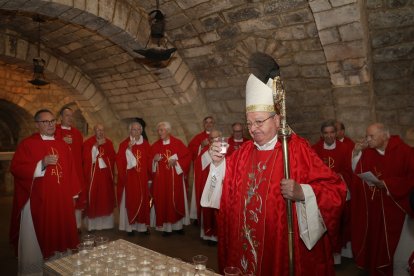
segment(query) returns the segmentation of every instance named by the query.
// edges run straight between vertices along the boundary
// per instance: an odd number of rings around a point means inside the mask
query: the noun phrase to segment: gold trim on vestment
[[[246,106],[246,112],[256,112],[260,111],[269,112],[275,112],[275,110],[274,105],[258,104],[253,104],[255,105],[250,105]]]

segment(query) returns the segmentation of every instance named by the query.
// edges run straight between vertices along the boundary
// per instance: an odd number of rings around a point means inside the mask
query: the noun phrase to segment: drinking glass
[[[94,247],[95,245],[95,237],[96,239],[95,235],[87,234],[82,237],[82,242],[86,245],[90,247],[90,249]]]
[[[225,267],[224,270],[224,275],[227,276],[238,276],[242,275],[241,271],[238,267],[234,267],[230,266],[231,267]]]
[[[206,267],[208,259],[208,257],[203,255],[197,255],[192,258],[194,266],[195,266],[195,271],[196,275],[198,275],[202,274],[206,271]]]
[[[221,142],[221,148],[220,152],[221,154],[225,154],[227,153],[228,145],[228,137],[219,137],[219,141]]]

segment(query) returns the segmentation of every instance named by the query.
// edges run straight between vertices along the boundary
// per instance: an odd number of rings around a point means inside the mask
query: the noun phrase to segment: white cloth
[[[324,142],[323,144],[323,148],[326,150],[334,150],[336,147],[336,141],[334,141],[333,144],[329,145]]]
[[[146,232],[147,230],[147,225],[142,223],[139,223],[129,224],[129,221],[127,211],[125,205],[125,188],[124,188],[119,209],[120,212],[119,217],[119,230],[129,232],[135,231],[140,232]]]
[[[409,274],[407,270],[408,262],[409,258],[412,253],[414,249],[414,219],[406,215],[403,227],[401,233],[398,245],[395,252],[394,257],[393,275],[404,276]]]

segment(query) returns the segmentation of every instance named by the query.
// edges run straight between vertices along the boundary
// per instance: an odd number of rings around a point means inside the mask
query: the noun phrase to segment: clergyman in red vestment
[[[142,134],[143,126],[138,122],[133,122],[129,124],[129,137],[121,142],[117,155],[118,182],[117,189],[117,195],[119,204],[120,214],[119,230],[126,231],[129,235],[133,235],[134,231],[150,234],[148,228],[150,224],[150,199],[149,186],[151,170],[151,162],[150,155],[151,149],[148,141],[143,138]]]
[[[331,169],[342,177],[345,183],[349,186],[352,179],[351,158],[352,158],[351,151],[348,150],[345,145],[337,140],[336,122],[333,120],[327,120],[321,124],[321,139],[315,144],[312,147],[325,164]],[[340,230],[338,234],[338,238],[334,245],[333,243],[334,259],[335,264],[340,264],[342,252],[346,250],[345,256],[351,258],[352,256],[350,244],[350,234],[351,230],[350,225],[350,209],[351,207],[350,202],[351,196],[348,189],[344,212],[342,215]]]
[[[226,155],[231,155],[232,153],[240,148],[244,142],[248,141],[248,139],[244,138],[243,135],[243,126],[241,123],[237,122],[232,124],[232,134],[229,138],[228,141],[229,147],[227,151]]]
[[[345,134],[345,127],[344,123],[340,121],[336,121],[335,125],[336,127],[336,139],[343,144],[344,144],[347,149],[347,151],[349,151],[351,155],[355,145],[354,141],[347,136]]]
[[[221,272],[227,266],[235,266],[241,269],[243,273],[251,273],[255,275],[272,276],[289,275],[288,238],[287,216],[285,199],[292,199],[294,261],[294,275],[334,275],[332,240],[336,237],[345,200],[346,188],[341,178],[324,164],[304,139],[292,133],[288,146],[291,178],[284,180],[282,150],[278,135],[280,117],[277,113],[273,101],[271,82],[267,85],[251,74],[246,84],[246,108],[247,126],[254,141],[248,141],[228,158],[220,153],[220,142],[213,142],[209,151],[213,161],[210,166],[210,173],[202,195],[201,206],[219,208],[218,231],[218,249],[219,265]]]
[[[192,156],[193,166],[193,176],[194,180],[201,177],[200,175],[195,175],[201,172],[194,170],[194,163],[196,159],[201,153],[209,144],[209,135],[210,131],[214,128],[215,122],[213,116],[208,116],[203,119],[203,131],[199,133],[189,142],[188,147],[190,151]],[[190,219],[194,219],[196,222],[200,220],[200,215],[201,213],[199,207],[199,203],[197,203],[196,194],[201,194],[202,191],[197,191],[195,182],[193,182],[192,189],[190,211]]]
[[[56,125],[56,129],[55,138],[61,140],[65,141],[70,147],[74,162],[76,171],[78,176],[81,189],[81,192],[76,200],[75,211],[77,223],[77,228],[80,229],[82,225],[82,211],[86,208],[87,194],[87,187],[83,172],[83,162],[82,157],[83,137],[81,133],[77,128],[73,127],[73,110],[68,107],[64,107],[60,112],[61,120],[61,124]]]
[[[198,157],[195,159],[194,164],[195,177],[194,182],[195,198],[197,206],[198,216],[200,219],[200,237],[205,240],[217,242],[217,209],[205,207],[201,207],[200,203],[201,197],[209,172],[210,164],[212,160],[208,152],[208,147],[204,147]],[[222,134],[219,130],[212,129],[209,135],[209,139],[210,143],[215,139],[222,136]]]
[[[50,258],[57,252],[64,252],[69,249],[75,248],[79,241],[77,231],[74,204],[74,198],[79,194],[80,190],[78,179],[69,147],[63,141],[54,139],[56,121],[50,110],[42,109],[37,112],[34,117],[36,126],[39,132],[23,140],[18,146],[11,163],[11,172],[14,177],[14,194],[10,233],[10,239],[18,255],[18,274],[42,273],[44,259]]]
[[[97,124],[94,128],[95,135],[85,141],[83,147],[83,153],[85,177],[87,184],[87,206],[85,214],[85,225],[88,231],[107,229],[112,229],[114,226],[114,215],[113,213],[115,205],[114,176],[113,178],[115,159],[115,153],[112,141],[105,137],[104,128],[103,124]]]
[[[398,243],[405,228],[408,215],[414,216],[409,206],[409,195],[414,187],[414,151],[397,136],[391,136],[388,129],[382,123],[373,123],[366,130],[366,139],[356,144],[353,154],[352,167],[355,173],[351,188],[351,199],[352,213],[357,215],[352,216],[352,248],[356,264],[360,267],[368,270],[370,275],[393,275],[394,271],[393,263]],[[403,243],[402,247],[414,248],[414,240]],[[406,266],[409,255],[401,262]],[[368,174],[372,177],[363,177],[362,173]]]
[[[171,130],[171,126],[169,122],[160,122],[157,126],[157,132],[160,139],[155,142],[151,147],[152,173],[153,184],[152,185],[153,207],[151,217],[151,225],[156,227],[156,230],[165,232],[162,235],[167,236],[173,231],[178,231],[178,233],[183,233],[183,225],[187,225],[190,223],[187,199],[186,181],[191,161],[191,154],[187,147],[181,141],[170,134]]]

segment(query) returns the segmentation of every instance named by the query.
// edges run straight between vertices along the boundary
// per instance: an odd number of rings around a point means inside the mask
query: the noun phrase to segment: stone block
[[[356,3],[356,0],[333,0],[335,1],[331,1],[331,3],[333,7],[337,7],[346,5],[354,3]]]
[[[339,31],[342,41],[351,41],[361,39],[363,39],[364,35],[361,24],[360,22],[355,22],[353,23],[338,27]]]
[[[16,58],[23,60],[27,59],[26,58],[29,46],[29,43],[27,41],[19,39],[18,41],[17,39]]]
[[[326,65],[311,65],[307,66],[302,66],[300,70],[301,71],[300,75],[306,78],[315,78],[328,77],[330,76],[328,71]]]
[[[309,51],[305,52],[299,52],[294,55],[294,61],[299,65],[304,65],[321,64],[325,64],[326,62],[325,58],[324,53],[323,51]]]
[[[265,14],[274,13],[280,14],[281,13],[291,10],[297,9],[301,7],[304,7],[308,5],[307,1],[303,0],[279,0],[277,1],[268,1],[264,3],[264,10]]]
[[[398,61],[382,63],[374,63],[373,65],[373,69],[374,79],[379,80],[389,80],[407,77],[409,74],[410,67],[411,63],[411,61],[406,60],[404,61]]]
[[[302,8],[304,9],[297,10],[293,12],[288,13],[284,13],[281,15],[282,21],[285,25],[291,25],[301,23],[313,22],[313,15],[309,8]]]
[[[190,22],[190,18],[188,18],[185,14],[181,13],[173,15],[172,15],[166,18],[166,27],[165,25],[166,30],[170,30],[182,27],[188,23]]]
[[[158,81],[159,86],[164,87],[169,87],[173,86],[177,84],[176,79],[171,77],[172,78],[170,78],[159,80]]]
[[[312,0],[308,2],[313,12],[315,13],[323,11],[330,10],[332,7],[329,1],[327,0]]]
[[[334,44],[326,45],[324,48],[326,59],[328,61],[339,61],[347,59],[358,58],[365,57],[364,46],[362,39],[357,41],[349,42],[348,43]]]
[[[307,38],[307,33],[305,29],[304,25],[297,25],[295,26],[283,27],[276,30],[275,33],[275,38],[282,41],[287,40],[302,39]]]
[[[97,92],[95,87],[92,83],[88,82],[90,83],[86,83],[84,84],[88,87],[84,88],[80,86],[77,89],[82,95],[84,99],[85,100],[89,101],[95,94]],[[80,83],[82,83],[83,84],[82,80]],[[90,104],[92,103],[90,102],[89,102]],[[83,80],[85,80],[84,78]]]
[[[182,49],[183,48],[187,48],[201,46],[202,44],[199,38],[197,37],[192,37],[194,38],[185,39],[181,40]]]
[[[116,3],[114,16],[113,19],[112,23],[122,29],[126,29],[125,28],[127,24],[127,21],[129,17],[131,7],[130,6],[130,5],[125,2],[121,1],[117,1]]]
[[[205,55],[209,55],[214,53],[214,45],[206,45],[204,46],[196,47],[182,50],[183,56],[188,57],[188,58],[201,56]]]
[[[409,84],[406,79],[400,79],[398,80],[378,80],[374,82],[374,90],[376,95],[380,97],[389,96],[393,96],[397,98],[405,94],[409,91]]]
[[[358,6],[353,4],[354,5],[348,5],[317,13],[314,14],[315,20],[319,30],[321,30],[332,27],[338,26],[357,21],[361,20],[360,16],[360,12]]]
[[[222,18],[218,15],[216,14],[214,14],[207,17],[200,19],[201,22],[206,31],[211,31],[225,25],[225,23]]]
[[[327,45],[338,42],[340,41],[340,37],[338,31],[336,27],[332,27],[334,28],[330,28],[323,30],[319,31],[319,35],[320,39],[322,45]]]
[[[278,27],[282,25],[279,16],[271,16],[269,17],[265,17],[238,22],[237,25],[241,31],[242,32],[244,33],[261,31],[266,30],[271,30]]]
[[[55,56],[50,56],[46,66],[46,69],[49,71],[54,72],[56,68],[58,62],[57,58],[53,57]]]
[[[242,6],[242,7],[223,12],[224,16],[225,17],[227,22],[234,23],[251,19],[259,18],[261,14],[260,10],[257,8],[253,6],[249,7],[250,6]]]
[[[224,103],[227,105],[227,109],[231,112],[237,112],[241,113],[245,112],[245,100],[243,99],[235,99],[233,100],[228,100]]]
[[[403,9],[397,9],[383,10],[373,11],[368,14],[368,20],[370,29],[378,29],[391,28],[391,27],[396,29],[402,27],[409,27],[414,25],[414,7],[407,7]]]
[[[115,5],[116,1],[110,0],[99,0],[98,9],[98,16],[110,22],[112,22],[114,14],[115,9]]]
[[[373,60],[375,63],[380,62],[390,62],[398,60],[404,60],[408,58],[412,58],[414,57],[413,52],[414,48],[414,44],[411,42],[407,43],[403,43],[392,46],[387,47],[373,50]]]
[[[200,34],[200,37],[203,43],[212,43],[218,41],[220,38],[216,31],[211,31],[206,33]]]
[[[184,10],[185,10],[198,5],[205,2],[207,2],[210,0],[177,0],[176,2],[179,7]]]
[[[68,64],[63,61],[59,60],[56,67],[55,72],[55,74],[61,78],[63,78],[68,67],[69,67]]]

